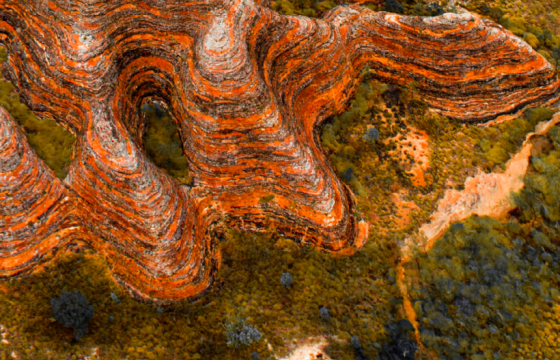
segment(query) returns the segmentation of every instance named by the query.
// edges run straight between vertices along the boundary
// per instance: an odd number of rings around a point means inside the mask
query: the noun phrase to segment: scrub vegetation
[[[391,334],[391,327],[404,317],[392,267],[399,249],[393,243],[369,242],[364,250],[351,257],[335,257],[310,247],[302,247],[271,232],[266,234],[253,234],[228,231],[220,241],[223,258],[221,270],[210,292],[195,303],[186,302],[158,310],[155,306],[134,300],[113,282],[102,259],[86,249],[76,253],[70,252],[62,253],[42,271],[23,278],[0,283],[0,323],[4,328],[8,344],[0,343],[0,360],[14,351],[25,359],[75,359],[91,355],[96,347],[99,359],[247,359],[256,351],[264,360],[270,357],[269,343],[276,354],[284,355],[293,345],[292,339],[302,339],[315,335],[334,337],[329,351],[335,359],[353,360],[355,350],[350,343],[351,336],[359,336],[363,351],[374,360]],[[89,322],[87,332],[81,340],[76,341],[72,330],[55,321],[50,299],[64,291],[81,291],[96,311]],[[239,335],[239,324],[231,319],[243,319],[243,324],[257,329],[261,337],[250,330],[251,342],[232,337],[233,333]],[[278,279],[288,271],[293,275],[293,283],[287,289]],[[321,316],[320,307],[328,308],[329,320],[325,321]],[[233,340],[238,340],[240,347],[226,345]]]
[[[148,157],[152,160],[154,164],[163,169],[170,175],[176,178],[180,183],[184,184],[191,185],[193,180],[189,173],[188,165],[177,126],[167,110],[158,103],[150,103],[143,107],[142,111],[145,121],[145,131],[143,141],[144,149]]]
[[[316,1],[312,0],[274,0],[270,7],[282,14],[287,15],[300,15],[310,17],[320,17],[327,11],[337,6],[339,4],[333,0]]]
[[[24,104],[20,102],[19,95],[14,92],[14,86],[5,80],[0,75],[0,106],[4,107],[22,127],[27,138],[29,145],[34,149],[36,153],[53,171],[59,179],[65,178],[67,174],[67,169],[71,161],[73,152],[73,145],[76,139],[74,135],[56,122],[48,119],[40,119]],[[6,61],[8,56],[4,48],[0,46],[0,68],[2,67],[2,63]]]
[[[0,283],[0,360],[7,360],[13,352],[23,359],[190,359],[267,359],[286,354],[295,346],[292,340],[324,335],[331,342],[327,351],[334,360],[394,359],[400,351],[416,352],[418,348],[405,314],[402,297],[397,285],[395,268],[400,259],[399,243],[425,223],[446,189],[461,189],[466,178],[480,172],[500,172],[538,122],[550,119],[552,111],[543,108],[528,110],[517,119],[485,127],[462,124],[432,112],[418,95],[413,83],[404,88],[377,82],[373,70],[365,69],[356,93],[346,111],[325,121],[320,140],[336,174],[357,196],[359,214],[371,224],[369,240],[364,249],[349,257],[337,257],[284,239],[271,229],[265,234],[242,233],[230,230],[216,236],[223,255],[221,269],[210,292],[195,302],[187,301],[163,308],[136,301],[113,282],[103,259],[85,246],[61,252],[39,272]],[[418,318],[422,344],[442,359],[480,360],[485,359],[552,358],[560,345],[560,242],[560,179],[560,128],[553,127],[547,136],[534,137],[534,152],[523,190],[512,196],[518,208],[505,221],[475,216],[453,225],[428,253],[417,248],[415,261],[405,263],[408,291]],[[52,121],[38,119],[21,103],[8,82],[0,82],[0,102],[23,127],[32,147],[62,178],[71,158],[74,136]],[[153,106],[143,109],[146,121],[144,149],[152,161],[185,184],[191,183],[178,131],[169,115],[163,109]],[[95,311],[87,323],[87,331],[78,341],[72,329],[57,321],[50,300],[64,292],[81,292]],[[533,21],[525,18],[524,40],[535,43],[528,33],[537,37],[539,51],[552,51],[557,31],[547,14],[558,15],[555,9],[535,15],[543,34],[542,43],[538,31],[532,32]],[[317,17],[337,4],[329,1],[321,2],[277,0],[270,6],[283,13]],[[518,29],[522,23],[512,18],[521,7],[504,1],[482,4],[473,0],[474,9]],[[425,15],[440,12],[439,7],[413,1],[400,1],[403,13]],[[538,9],[538,1],[526,1],[528,9]],[[383,5],[365,5],[380,10]],[[7,58],[0,48],[0,60]]]
[[[474,216],[463,222],[454,224],[446,234],[427,254],[419,253],[417,259],[421,281],[413,284],[408,290],[414,300],[414,308],[419,318],[421,338],[424,346],[437,352],[440,357],[452,359],[470,358],[476,360],[481,359],[547,358],[552,359],[558,348],[558,331],[560,303],[560,254],[557,245],[550,242],[550,232],[524,225],[514,221],[503,223],[490,218]]]
[[[370,69],[363,71],[363,81],[359,86],[356,94],[347,111],[326,121],[321,134],[321,142],[339,176],[353,191],[358,197],[358,205],[362,214],[373,226],[374,237],[383,234],[402,238],[428,220],[437,200],[441,198],[445,190],[452,187],[461,189],[467,176],[474,176],[478,171],[497,172],[503,171],[506,163],[520,148],[528,133],[533,131],[538,123],[552,118],[553,112],[547,108],[529,109],[519,118],[499,124],[484,127],[459,123],[430,111],[418,95],[413,84],[406,88],[392,86],[379,83]],[[427,145],[423,148],[415,139],[423,139]]]
[[[554,126],[546,137],[533,137],[534,153],[542,153],[532,157],[530,170],[525,178],[526,188],[512,195],[518,209],[507,222],[473,216],[464,222],[453,225],[443,238],[426,254],[418,250],[417,260],[407,263],[407,279],[412,279],[409,289],[420,324],[422,344],[443,359],[474,359],[553,358],[560,345],[558,335],[560,300],[560,251],[551,239],[560,239],[558,231],[560,187],[558,180],[560,173],[560,128]],[[407,88],[396,88],[377,83],[365,72],[364,80],[348,110],[330,120],[323,128],[322,143],[339,175],[357,194],[360,209],[371,221],[377,235],[387,228],[394,229],[390,236],[399,239],[398,220],[402,215],[398,203],[412,201],[417,208],[410,215],[412,222],[401,228],[409,234],[425,222],[445,189],[454,186],[460,188],[466,177],[478,171],[503,172],[506,163],[520,148],[527,136],[539,122],[549,120],[554,112],[545,108],[527,109],[521,117],[501,124],[482,127],[475,125],[463,125],[430,112],[415,94],[414,84]],[[430,152],[425,184],[416,184],[409,178],[409,169],[397,150],[407,143],[394,140],[406,138],[414,131],[422,131],[428,135]],[[393,201],[395,192],[402,193],[400,201]]]
[[[417,261],[408,263],[408,277],[416,280],[409,285],[409,293],[415,301],[414,308],[420,320],[422,343],[435,351],[443,358],[456,359],[469,358],[474,360],[528,358],[543,359],[556,357],[560,342],[560,236],[558,200],[560,196],[560,127],[553,127],[547,136],[533,138],[541,148],[541,153],[532,157],[530,170],[525,177],[525,188],[512,196],[518,208],[507,221],[503,222],[486,217],[473,216],[462,222],[453,224],[444,236],[427,253],[417,250]]]

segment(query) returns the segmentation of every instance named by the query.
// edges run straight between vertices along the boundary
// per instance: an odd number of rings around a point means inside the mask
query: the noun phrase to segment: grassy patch
[[[271,8],[276,11],[284,15],[300,15],[310,17],[319,17],[325,12],[333,8],[338,5],[336,1],[330,0],[319,1],[305,0],[276,0],[271,3]]]

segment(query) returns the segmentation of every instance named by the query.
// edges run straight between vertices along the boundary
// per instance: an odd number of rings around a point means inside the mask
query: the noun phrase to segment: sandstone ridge
[[[5,111],[0,111],[0,276],[6,277],[28,273],[53,250],[76,238],[86,241],[106,258],[116,280],[139,298],[165,303],[199,295],[210,287],[221,261],[214,235],[221,225],[254,232],[273,228],[283,236],[333,253],[350,254],[364,245],[369,226],[356,215],[353,193],[339,180],[320,147],[317,134],[321,121],[342,111],[366,65],[382,80],[403,85],[415,81],[426,102],[438,112],[465,122],[480,122],[559,99],[560,83],[546,60],[509,32],[492,23],[469,14],[447,14],[435,18],[408,17],[382,12],[376,13],[355,5],[337,7],[320,20],[283,16],[250,0],[195,2],[173,1],[136,1],[0,0],[0,42],[10,53],[3,72],[31,108],[41,116],[55,120],[79,138],[67,178],[59,181],[27,145],[16,124]],[[163,102],[177,124],[194,181],[193,187],[181,185],[150,162],[142,151],[143,120],[140,110],[147,100]]]

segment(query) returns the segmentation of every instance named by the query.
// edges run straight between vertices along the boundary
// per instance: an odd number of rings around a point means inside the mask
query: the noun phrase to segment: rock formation
[[[51,118],[74,133],[78,139],[67,178],[60,182],[34,154],[7,113],[0,111],[0,276],[12,276],[29,272],[50,251],[76,238],[87,241],[105,257],[117,281],[139,297],[165,303],[199,295],[211,285],[221,259],[214,241],[215,229],[222,224],[255,232],[273,228],[283,236],[334,253],[349,254],[364,245],[368,226],[355,215],[353,193],[340,182],[320,147],[317,134],[321,121],[343,110],[365,65],[385,81],[405,85],[415,80],[427,103],[442,114],[464,121],[479,122],[559,99],[560,84],[548,62],[529,47],[499,26],[470,14],[449,14],[433,18],[414,18],[374,12],[355,5],[337,7],[320,20],[283,16],[250,0],[193,2],[148,0],[139,1],[0,0],[0,40],[10,55],[3,71],[30,107],[40,116]],[[165,105],[178,126],[194,181],[192,188],[182,185],[152,164],[141,151],[144,126],[140,109],[146,101],[158,101]]]

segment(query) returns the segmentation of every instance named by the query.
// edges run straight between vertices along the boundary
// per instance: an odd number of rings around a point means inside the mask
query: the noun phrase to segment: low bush
[[[67,327],[72,327],[77,340],[81,339],[87,331],[87,327],[88,323],[94,314],[94,307],[88,304],[87,300],[81,292],[75,290],[73,293],[62,291],[61,296],[50,299],[53,310],[55,319]]]
[[[238,347],[242,345],[250,346],[252,342],[260,340],[262,335],[256,328],[249,324],[247,324],[245,319],[236,318],[236,319],[230,322],[226,323],[225,328],[226,326],[227,345],[229,346]]]

